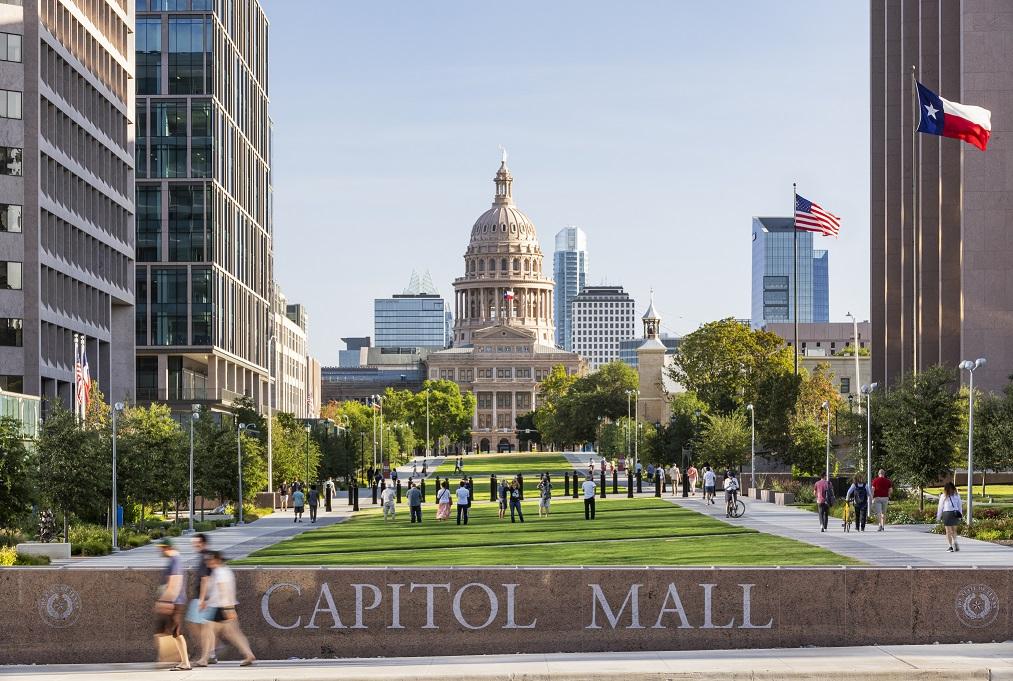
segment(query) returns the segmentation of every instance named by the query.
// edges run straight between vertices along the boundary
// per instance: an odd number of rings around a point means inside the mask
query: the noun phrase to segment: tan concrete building
[[[639,397],[638,414],[640,419],[655,424],[667,424],[671,415],[669,400],[674,393],[683,391],[681,387],[670,379],[669,372],[673,358],[668,348],[661,340],[660,332],[661,318],[654,304],[653,291],[650,304],[642,319],[644,336],[643,342],[637,349],[637,368],[639,383]]]
[[[954,368],[961,359],[989,358],[987,367],[976,374],[976,383],[987,390],[1001,388],[1013,370],[1013,280],[1009,277],[1013,256],[1013,211],[1013,191],[1008,170],[1013,164],[1013,140],[1007,133],[1013,126],[1013,81],[1010,77],[1009,45],[1013,39],[1013,3],[990,0],[872,0],[870,7],[871,265],[872,379],[881,383],[893,382],[916,367],[923,368],[939,363]],[[911,91],[911,65],[916,65],[920,82],[946,98],[991,109],[992,138],[984,153],[956,140],[919,134],[912,140],[914,113]]]
[[[538,385],[556,365],[563,365],[569,374],[583,372],[584,364],[577,354],[561,350],[554,345],[553,281],[543,273],[541,251],[534,225],[513,203],[511,176],[505,156],[494,180],[496,189],[492,207],[480,216],[473,226],[469,245],[465,253],[465,275],[454,280],[455,296],[454,348],[429,354],[427,362],[429,379],[453,379],[465,390],[475,393],[477,406],[472,425],[471,446],[477,450],[517,449],[516,418],[537,407]]]

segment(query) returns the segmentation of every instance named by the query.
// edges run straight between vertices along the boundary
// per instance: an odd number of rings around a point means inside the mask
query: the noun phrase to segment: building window
[[[478,392],[477,395],[477,409],[485,409],[487,410],[492,408],[492,393],[488,392]]]
[[[9,147],[0,147],[0,174],[11,176],[23,176],[23,151],[21,148]]]
[[[22,206],[14,204],[0,204],[0,232],[22,233]]]
[[[184,267],[173,269],[157,269],[153,271],[151,286],[151,301],[154,345],[187,345],[187,271]]]
[[[204,85],[204,40],[205,20],[200,17],[169,18],[168,74],[169,94],[202,94],[206,92]]]
[[[519,379],[530,379],[532,375],[531,368],[529,367],[522,368],[515,368],[515,377]]]
[[[4,33],[0,33],[0,61],[17,62],[22,62],[22,36],[17,34]]]
[[[0,346],[9,347],[23,347],[23,319],[19,318],[0,318]]]
[[[191,105],[191,176],[197,178],[206,178],[212,176],[212,124],[211,120],[212,110],[210,101],[204,100],[192,100]]]
[[[157,186],[138,186],[136,192],[136,253],[138,262],[156,262],[161,260],[161,189]]]
[[[212,311],[211,272],[210,268],[193,268],[191,275],[191,303],[192,345],[212,345]]]
[[[513,399],[512,401],[513,394],[509,392],[496,392],[496,405],[497,409],[510,409],[513,404]]]
[[[136,379],[137,400],[157,400],[158,377],[157,374],[158,358],[154,356],[142,356],[136,358],[136,367],[135,371]]]
[[[496,377],[499,379],[508,379],[512,378],[512,372],[510,368],[502,368],[496,368]]]
[[[0,389],[10,392],[23,393],[24,391],[24,385],[23,376],[19,375],[0,375]]]
[[[851,393],[850,377],[842,377],[840,380],[840,393],[846,395]]]
[[[531,406],[531,395],[527,393],[516,393],[516,405],[518,410],[530,410]]]
[[[22,263],[15,261],[0,261],[0,289],[17,290],[22,290]]]
[[[157,101],[152,103],[150,150],[151,161],[150,176],[169,178],[186,176],[187,170],[187,102]]]
[[[204,225],[206,201],[205,202],[205,184],[170,186],[168,213],[169,260],[176,262],[200,262],[205,260],[204,252],[205,232]]]
[[[135,46],[137,79],[136,94],[141,95],[155,95],[160,94],[161,50],[161,18],[138,18],[136,22]]]
[[[0,117],[12,119],[22,119],[22,93],[17,91],[5,90],[0,90]]]

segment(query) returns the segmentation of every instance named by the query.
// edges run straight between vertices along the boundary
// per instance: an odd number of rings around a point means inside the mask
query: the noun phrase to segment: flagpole
[[[73,332],[73,376],[74,374],[72,393],[72,407],[75,418],[79,418],[80,415],[78,403],[78,382],[80,358],[79,355],[79,349],[78,334]]]
[[[912,249],[912,369],[913,375],[917,375],[919,370],[918,358],[920,297],[919,272],[919,240],[921,229],[919,203],[919,183],[920,170],[918,159],[918,123],[920,119],[920,112],[917,89],[916,65],[911,65],[911,72],[912,113],[913,113],[911,146],[912,160],[911,176],[912,180],[912,218],[911,223],[912,235],[911,239]]]
[[[793,316],[794,324],[794,373],[798,376],[799,366],[799,330],[798,289],[798,264],[797,241],[796,206],[797,208],[797,184],[793,183],[792,221],[793,225],[793,278],[794,300]]]

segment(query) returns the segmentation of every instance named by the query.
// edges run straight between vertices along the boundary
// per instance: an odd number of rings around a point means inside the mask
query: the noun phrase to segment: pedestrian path
[[[211,548],[222,551],[227,559],[232,559],[244,557],[255,551],[306,531],[344,521],[351,516],[352,512],[346,493],[339,493],[332,503],[332,512],[328,513],[321,504],[316,523],[310,523],[308,510],[304,515],[303,522],[295,524],[293,510],[275,512],[248,524],[217,529],[207,534]],[[164,567],[165,560],[154,543],[105,556],[74,558],[67,560],[53,561],[54,565],[79,568]],[[173,537],[174,546],[179,550],[184,560],[188,562],[197,558],[188,536]]]
[[[221,662],[212,668],[172,673],[171,678],[180,680],[207,679],[254,681],[412,681],[454,679],[458,681],[547,681],[558,679],[590,681],[671,680],[777,679],[783,681],[814,679],[896,681],[957,679],[990,681],[1013,681],[1013,645],[1007,643],[869,647],[685,651],[646,651],[626,653],[569,653],[400,658],[287,660],[263,662],[241,669],[236,662]],[[164,671],[154,669],[152,664],[46,665],[0,667],[0,676],[7,681],[55,681],[59,679],[103,680],[117,678],[145,681],[167,678]]]
[[[959,539],[960,551],[953,553],[946,552],[946,541],[942,536],[931,533],[929,525],[891,525],[883,532],[878,532],[871,521],[866,532],[844,532],[840,520],[831,518],[826,532],[820,532],[817,514],[803,509],[747,499],[743,499],[746,505],[746,515],[737,519],[726,519],[723,501],[724,495],[719,491],[715,504],[705,504],[700,496],[687,498],[668,496],[663,497],[676,504],[720,519],[733,525],[746,527],[770,534],[803,541],[876,566],[1008,567],[1013,559],[1013,549],[993,543],[966,539]]]
[[[425,459],[421,457],[417,457],[400,466],[396,467],[398,477],[404,486],[410,478],[417,480],[431,478],[436,469],[441,465],[445,457],[431,456]],[[426,475],[422,475],[423,465],[423,461],[425,461]]]

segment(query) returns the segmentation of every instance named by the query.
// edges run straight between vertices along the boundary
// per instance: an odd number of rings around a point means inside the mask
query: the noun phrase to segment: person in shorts
[[[288,509],[289,491],[289,487],[287,483],[283,481],[279,486],[278,491],[280,499],[280,507],[282,511],[286,511]]]
[[[155,635],[156,650],[160,650],[161,637],[172,637],[180,662],[171,669],[175,671],[191,670],[186,640],[182,632],[182,624],[186,609],[187,598],[186,585],[186,575],[181,557],[169,538],[162,538],[158,543],[162,554],[168,561],[162,573],[160,592],[155,605],[156,623]]]
[[[382,505],[384,521],[392,521],[396,520],[396,505],[395,500],[396,496],[394,487],[389,487],[380,492],[380,498]]]
[[[713,504],[715,503],[716,479],[716,475],[709,465],[704,465],[703,481],[704,501]]]
[[[507,508],[508,486],[505,478],[501,478],[497,490],[497,496],[499,505],[498,516],[500,520],[505,519],[505,515]]]
[[[730,501],[733,503],[736,501],[740,486],[734,471],[729,469],[726,473],[726,477],[724,481],[724,489],[726,497],[726,517],[732,517],[727,508]]]
[[[305,495],[301,489],[296,489],[292,495],[294,514],[294,522],[302,522],[302,517],[304,513]]]
[[[889,503],[889,498],[892,487],[892,481],[886,476],[885,470],[880,469],[876,478],[873,479],[871,484],[873,492],[872,507],[872,513],[878,515],[879,526],[877,531],[885,531],[885,519]]]
[[[539,517],[548,517],[550,508],[552,485],[547,475],[543,475],[538,487],[540,495],[539,500]]]

